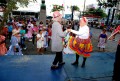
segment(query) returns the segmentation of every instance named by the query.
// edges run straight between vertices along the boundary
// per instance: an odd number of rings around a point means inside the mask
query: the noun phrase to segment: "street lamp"
[[[84,0],[84,4],[83,13],[83,17],[84,15],[86,3],[86,0]]]
[[[112,23],[114,19],[115,9],[116,11],[117,0],[113,0],[113,7],[114,5],[113,10],[111,22]]]
[[[71,20],[73,21],[74,16],[73,12],[74,14],[74,6],[72,6],[72,15]]]

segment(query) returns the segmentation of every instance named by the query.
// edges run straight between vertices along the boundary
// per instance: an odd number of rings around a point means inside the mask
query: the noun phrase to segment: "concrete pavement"
[[[98,47],[97,46],[98,42],[98,38],[99,36],[102,31],[101,29],[92,28],[91,26],[91,31],[93,35],[92,39],[93,49],[94,52],[98,52]],[[119,33],[117,36],[116,34],[115,41],[113,41],[107,40],[106,46],[106,50],[105,48],[106,52],[116,52],[118,41],[120,37]],[[108,36],[109,37],[111,33],[112,32],[106,32]]]

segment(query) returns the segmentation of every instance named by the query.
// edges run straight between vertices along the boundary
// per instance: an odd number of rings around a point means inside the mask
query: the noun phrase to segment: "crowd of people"
[[[13,54],[14,55],[18,53],[14,53],[10,51],[12,50],[13,52],[13,48],[17,48],[18,51],[22,53],[19,55],[25,55],[22,52],[22,50],[26,50],[27,52],[27,48],[30,48],[26,45],[26,41],[27,41],[31,42],[33,46],[36,46],[36,52],[39,54],[43,54],[46,50],[50,44],[52,32],[51,27],[52,29],[52,26],[53,20],[46,20],[46,27],[42,21],[38,22],[34,17],[26,17],[28,18],[20,17],[12,17],[14,18],[10,18],[7,22],[6,24],[5,22],[3,29],[2,28],[2,33],[1,35],[5,37],[4,43],[4,47],[6,47],[5,43],[9,43],[8,42],[12,45],[8,46],[7,44],[7,48],[4,49],[8,49],[5,51],[7,52],[1,53],[0,54],[5,55],[9,55]],[[62,30],[64,31],[67,27],[70,27],[71,28],[73,24],[71,21],[66,21],[68,22],[61,22],[62,26]],[[16,47],[12,47],[15,43],[15,39],[18,46]],[[78,25],[76,21],[75,28],[76,30],[78,27]],[[2,21],[2,16],[1,19],[0,24]],[[7,42],[5,41],[7,40]]]
[[[40,22],[37,26],[37,22],[33,19],[35,18],[30,18],[25,20],[21,19],[15,19],[13,18],[11,19],[6,23],[5,24],[2,31],[1,36],[3,36],[3,37],[0,38],[4,40],[3,41],[1,39],[1,43],[4,43],[4,47],[7,47],[5,46],[6,40],[10,40],[9,41],[11,44],[6,52],[0,51],[4,53],[0,53],[1,56],[1,54],[4,55],[23,55],[22,52],[22,50],[27,50],[27,44],[26,46],[25,41],[29,40],[27,41],[30,41],[35,47],[35,44],[37,44],[36,49],[37,47],[37,52],[41,52],[42,50],[40,49],[46,50],[46,49],[48,46],[48,40],[50,43],[51,35],[51,25],[50,21],[49,24],[45,25],[47,26],[44,26],[42,21],[40,21]],[[5,48],[0,48],[3,49]],[[4,39],[2,38],[4,37]]]

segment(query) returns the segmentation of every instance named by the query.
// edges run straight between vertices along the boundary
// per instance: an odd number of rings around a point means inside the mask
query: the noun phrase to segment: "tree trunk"
[[[106,23],[107,26],[109,24],[109,20],[111,9],[109,9],[108,14],[107,20]]]

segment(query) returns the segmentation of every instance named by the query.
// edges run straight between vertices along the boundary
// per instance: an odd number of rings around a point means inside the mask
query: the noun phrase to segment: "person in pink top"
[[[28,41],[32,41],[31,38],[32,40],[32,35],[33,31],[32,28],[34,27],[33,24],[29,23],[27,27],[28,31],[26,35],[26,37],[30,40]]]
[[[33,46],[35,43],[34,44],[35,41],[35,37],[38,33],[39,29],[38,29],[37,25],[34,25],[33,29],[32,27],[33,33],[32,34],[32,38]]]

